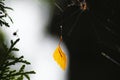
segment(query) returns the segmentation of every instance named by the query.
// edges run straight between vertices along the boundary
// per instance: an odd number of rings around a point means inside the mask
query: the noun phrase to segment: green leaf
[[[11,40],[11,46],[13,44],[13,40]]]
[[[19,49],[17,48],[12,48],[12,51],[19,51]]]
[[[4,7],[4,9],[14,10],[12,8],[8,7]]]
[[[14,23],[11,17],[8,15],[8,17],[12,23]]]
[[[19,72],[23,72],[25,68],[25,65],[22,65],[22,66],[19,71]]]
[[[30,79],[29,75],[25,74],[24,76],[29,80],[30,80]]]

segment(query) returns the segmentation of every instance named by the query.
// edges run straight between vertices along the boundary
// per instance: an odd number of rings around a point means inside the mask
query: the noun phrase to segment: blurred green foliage
[[[16,41],[11,40],[11,44],[9,48],[8,45],[4,43],[4,36],[1,30],[0,31],[0,80],[23,80],[25,76],[28,80],[30,80],[29,74],[35,74],[35,72],[33,71],[25,71],[25,67],[28,65],[31,65],[29,64],[31,63],[26,60],[24,60],[24,56],[16,57],[13,53],[17,51],[19,51],[19,49],[15,47],[16,43],[19,42],[20,39],[19,38],[15,40]],[[12,19],[11,18],[7,13],[7,9],[12,10],[13,10],[12,8],[5,6],[5,5],[4,1],[6,0],[0,0],[0,24],[1,28],[3,26],[10,27],[8,23],[9,22],[5,22],[7,21],[4,19],[8,17],[11,21],[13,23]],[[16,70],[12,69],[11,66],[14,66],[18,64],[19,62],[21,65],[22,66],[18,67],[20,69]]]
[[[7,23],[9,22],[5,22],[7,21],[4,19],[8,17],[11,21],[13,23],[12,19],[11,18],[7,13],[7,10],[14,10],[11,8],[6,6],[4,2],[6,0],[0,0],[0,26],[4,26],[3,25],[7,27],[9,27],[11,26]]]
[[[0,29],[0,42],[1,44],[4,40],[4,35],[2,31]]]

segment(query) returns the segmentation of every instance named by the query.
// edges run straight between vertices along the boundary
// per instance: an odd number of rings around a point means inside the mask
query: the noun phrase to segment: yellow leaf
[[[62,50],[60,46],[60,44],[59,44],[54,52],[53,57],[54,59],[63,70],[65,70],[67,65],[67,58],[65,54]]]

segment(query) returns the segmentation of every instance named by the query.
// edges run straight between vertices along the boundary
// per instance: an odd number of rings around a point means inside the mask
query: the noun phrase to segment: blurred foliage
[[[4,41],[4,36],[2,31],[0,29],[0,43]]]
[[[30,78],[28,74],[35,74],[35,72],[33,71],[25,71],[27,72],[24,71],[25,67],[25,66],[30,64],[31,63],[23,59],[24,57],[23,56],[17,57],[13,55],[13,51],[19,51],[19,49],[15,47],[14,48],[15,44],[20,40],[19,38],[15,41],[11,40],[11,46],[8,48],[5,44],[1,44],[0,51],[0,80],[23,80],[24,76],[25,77],[29,80],[30,80]],[[12,70],[11,67],[12,65],[16,65],[18,63],[22,63],[24,64],[20,67],[19,71],[15,70]]]
[[[0,29],[0,80],[23,80],[25,76],[28,80],[30,80],[29,74],[35,74],[35,72],[33,71],[25,71],[25,67],[26,65],[30,65],[30,62],[29,62],[25,60],[24,61],[24,56],[16,57],[13,53],[17,51],[19,51],[19,49],[15,47],[16,43],[20,40],[19,38],[15,40],[16,41],[11,40],[11,45],[10,47],[6,46],[8,45],[4,43],[4,37],[2,32]],[[10,27],[8,23],[9,22],[5,22],[7,21],[4,19],[8,17],[11,21],[13,23],[12,19],[11,18],[7,13],[7,9],[12,10],[13,10],[12,8],[8,7],[6,7],[4,1],[6,0],[0,0],[0,24],[1,28],[3,26]],[[14,66],[18,64],[19,63],[21,63],[21,67],[20,65],[19,70],[15,70],[10,67],[13,66]]]
[[[4,1],[6,0],[0,0],[0,26],[4,26],[3,25],[7,27],[9,27],[11,26],[7,23],[9,22],[4,21],[6,20],[4,19],[8,17],[11,21],[13,23],[12,19],[11,18],[7,13],[7,10],[14,10],[12,8],[5,6],[5,5]]]

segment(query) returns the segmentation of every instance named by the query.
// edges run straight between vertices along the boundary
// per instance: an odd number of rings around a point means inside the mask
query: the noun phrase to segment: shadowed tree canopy
[[[49,28],[51,34],[55,36],[60,36],[60,25],[64,26],[63,27],[63,40],[67,46],[70,53],[70,67],[69,80],[115,80],[119,80],[120,78],[119,76],[120,72],[120,27],[120,21],[119,23],[120,15],[120,1],[118,0],[70,0],[56,0],[55,5],[54,13],[52,19],[51,24]],[[79,4],[83,2],[84,1],[85,1],[87,5],[87,9],[85,10],[83,10],[81,9]]]

